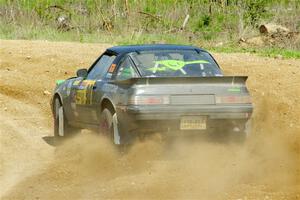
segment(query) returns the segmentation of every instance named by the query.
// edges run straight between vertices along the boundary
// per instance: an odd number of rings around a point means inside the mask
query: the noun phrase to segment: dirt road
[[[75,70],[80,67],[88,67],[103,50],[110,45],[38,41],[12,41],[0,40],[0,150],[0,199],[101,199],[105,198],[132,199],[275,199],[300,200],[300,60],[287,60],[259,57],[247,54],[214,54],[227,75],[249,75],[248,86],[252,94],[255,107],[252,126],[252,135],[244,146],[232,144],[223,144],[206,141],[191,141],[181,138],[167,145],[157,135],[152,139],[134,145],[128,154],[122,156],[118,154],[105,138],[85,131],[58,147],[51,145],[52,121],[49,106],[50,95],[56,79],[61,79],[74,75]]]

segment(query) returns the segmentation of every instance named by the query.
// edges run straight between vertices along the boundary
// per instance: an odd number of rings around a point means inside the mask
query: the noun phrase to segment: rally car
[[[78,69],[76,77],[57,81],[52,100],[51,106],[54,118],[54,133],[55,137],[61,137],[81,129],[95,129],[100,132],[108,134],[115,145],[130,143],[140,136],[150,134],[154,132],[167,133],[180,132],[198,134],[215,130],[219,133],[229,132],[237,137],[245,137],[247,133],[246,125],[250,118],[253,110],[250,96],[245,84],[247,76],[224,76],[222,71],[212,55],[203,49],[193,46],[160,44],[162,45],[140,45],[118,46],[108,48],[92,65],[89,69]]]

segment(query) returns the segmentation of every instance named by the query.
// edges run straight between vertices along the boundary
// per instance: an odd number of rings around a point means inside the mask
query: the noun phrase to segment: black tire
[[[113,114],[109,110],[105,108],[102,112],[101,114],[100,125],[100,129],[101,133],[105,134],[106,135],[113,141],[113,135],[112,124],[113,126],[112,118]]]
[[[247,138],[247,136],[245,132],[241,132],[243,133],[231,133],[231,141],[233,141],[235,143],[240,144],[244,144],[246,142]]]
[[[249,137],[251,133],[251,119],[249,120],[244,124],[242,128],[243,128],[240,132],[236,133],[237,132],[232,132],[231,135],[232,141],[236,143],[243,144],[246,142]]]
[[[54,113],[54,137],[56,138],[60,138],[73,135],[74,134],[79,132],[81,130],[74,127],[71,127],[68,123],[64,114],[64,110],[61,102],[59,98],[55,98],[53,107]]]
[[[107,135],[111,139],[112,143],[120,147],[124,147],[126,145],[130,143],[128,139],[128,134],[125,133],[127,133],[124,128],[123,130],[121,127],[122,127],[120,122],[117,117],[117,113],[106,108],[102,111],[101,115],[100,126],[101,132]]]
[[[229,127],[221,127],[212,130],[208,133],[209,139],[214,142],[223,143],[229,143],[244,144],[247,139],[249,135],[249,130],[246,129],[246,127],[240,130],[234,131],[232,127],[228,128]]]
[[[243,143],[247,141],[249,138],[251,134],[252,130],[252,119],[250,119],[246,122],[245,126],[245,130],[244,128],[243,134],[240,138],[240,142],[244,142]]]

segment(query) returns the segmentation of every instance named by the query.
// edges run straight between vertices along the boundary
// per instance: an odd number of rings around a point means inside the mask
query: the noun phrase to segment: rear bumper
[[[182,116],[188,116],[199,115],[207,117],[207,129],[210,129],[222,127],[230,127],[239,126],[242,130],[249,119],[251,117],[253,108],[251,104],[247,105],[235,105],[217,106],[213,105],[207,106],[200,105],[202,106],[177,106],[133,106],[123,107],[121,106],[117,107],[117,113],[119,121],[125,126],[128,131],[136,130],[137,132],[141,130],[150,131],[159,131],[180,130],[180,120]]]
[[[250,117],[252,113],[253,108],[251,104],[247,104],[245,105],[234,105],[218,106],[212,105],[202,106],[204,105],[198,106],[177,106],[179,105],[173,106],[130,106],[119,109],[126,113],[132,118],[136,120],[168,120],[179,119],[183,116],[188,115],[202,115],[206,116],[211,119],[246,119]]]

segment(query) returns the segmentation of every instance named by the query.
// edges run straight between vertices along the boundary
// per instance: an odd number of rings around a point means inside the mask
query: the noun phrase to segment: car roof
[[[129,45],[115,46],[107,49],[108,51],[112,51],[118,54],[121,53],[128,53],[138,51],[142,51],[161,50],[195,50],[206,51],[196,46],[184,45],[165,44],[145,44],[143,45]]]

